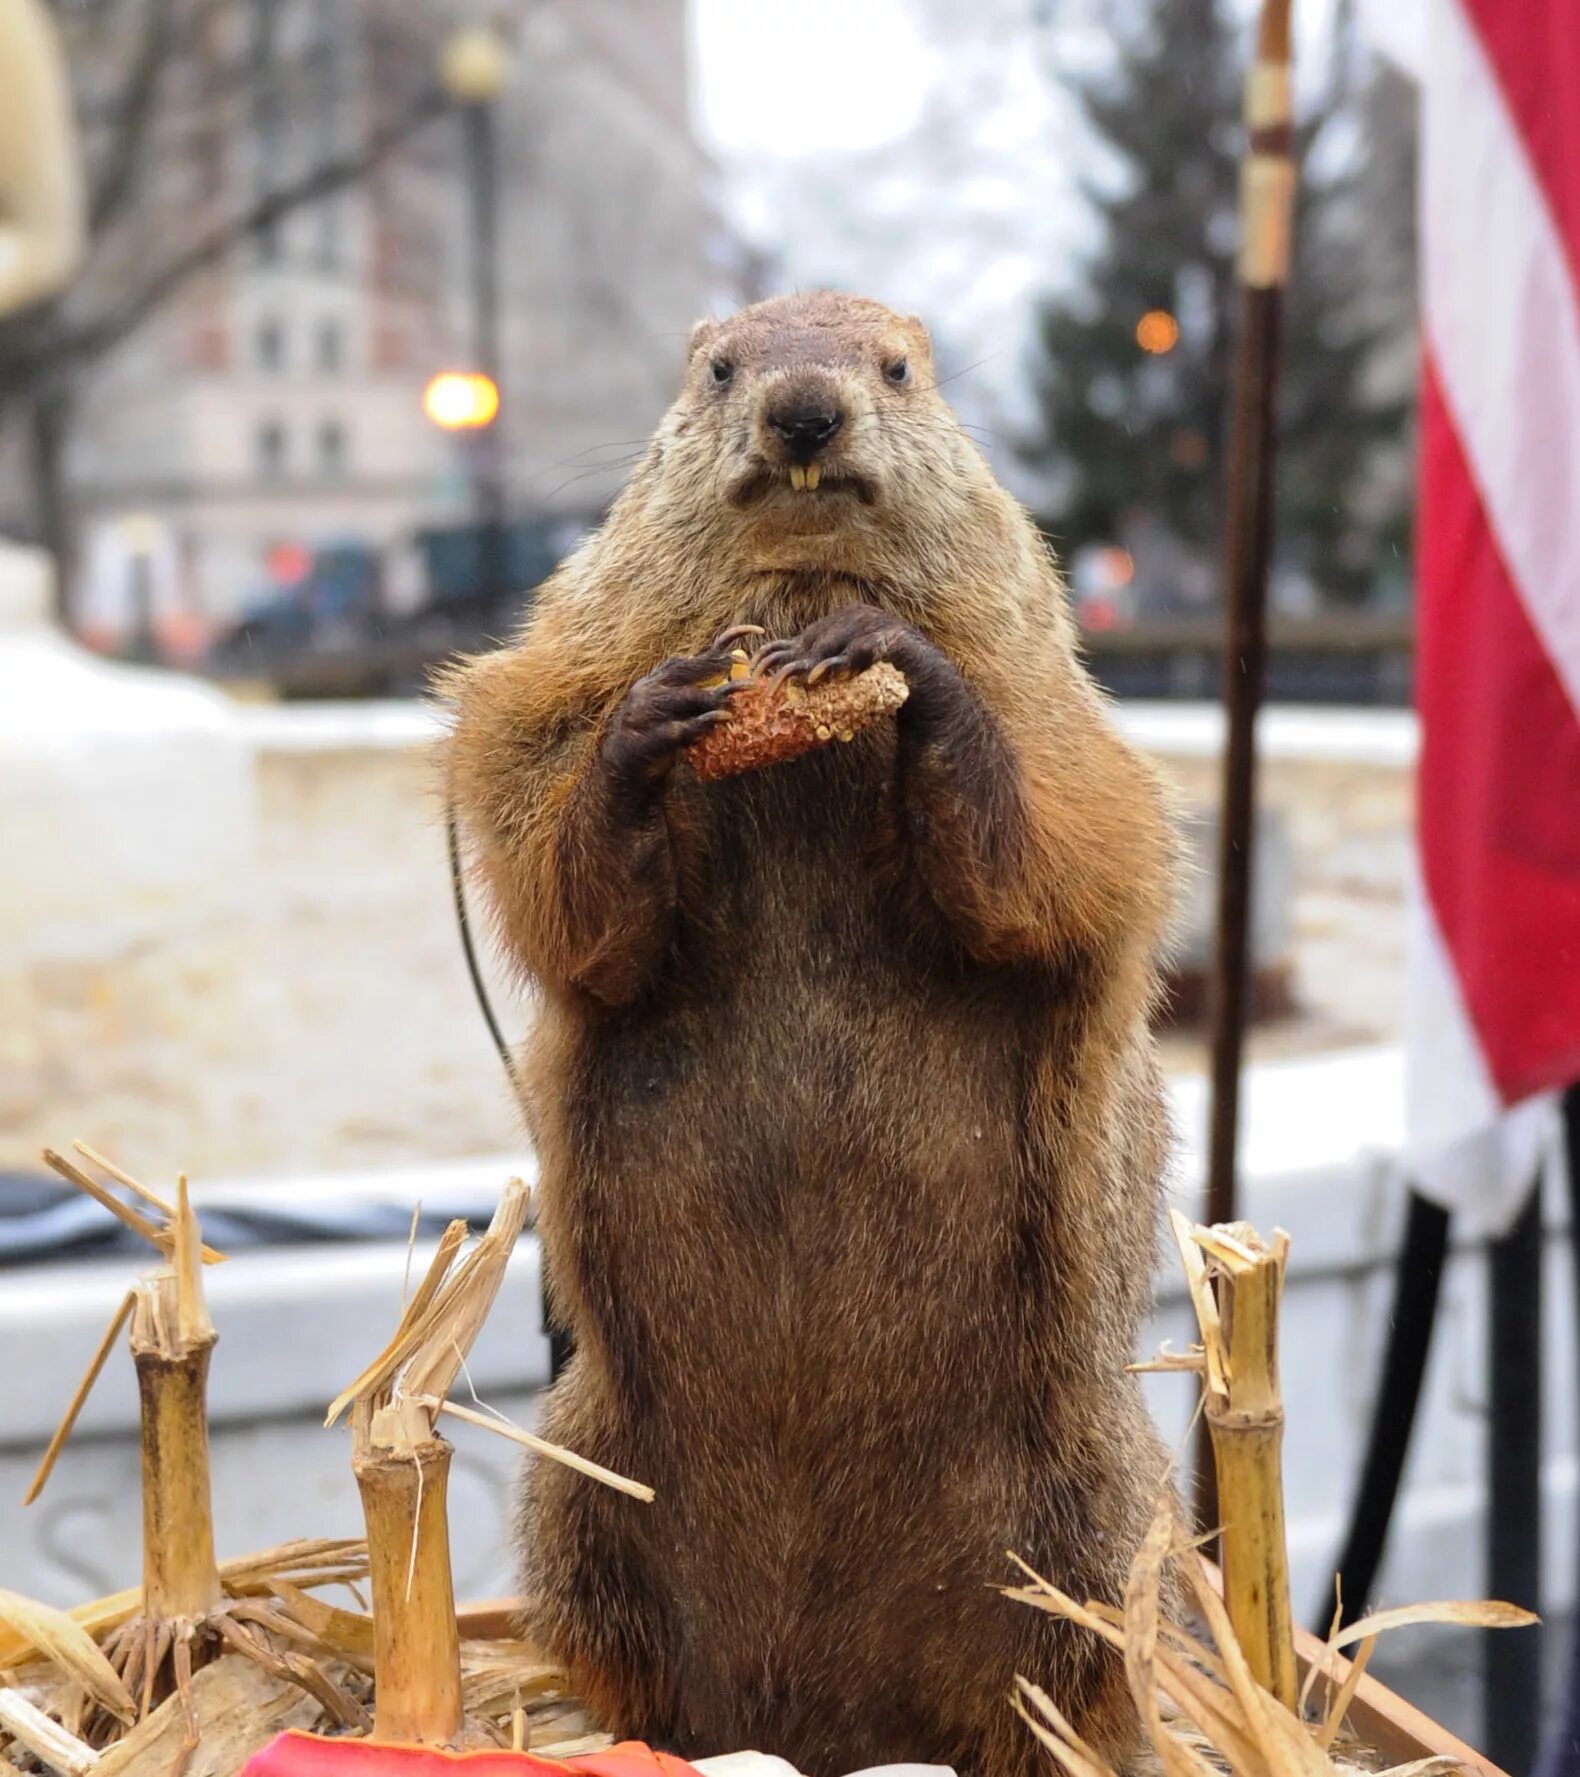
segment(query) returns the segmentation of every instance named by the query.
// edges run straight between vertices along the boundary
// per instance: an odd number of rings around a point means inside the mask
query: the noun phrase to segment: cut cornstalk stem
[[[460,1656],[447,1521],[447,1485],[452,1450],[444,1440],[431,1435],[410,1441],[389,1424],[394,1408],[375,1415],[361,1402],[357,1403],[353,1465],[364,1513],[372,1594],[376,1683],[374,1737],[395,1743],[447,1747],[458,1746],[463,1728]]]
[[[352,1408],[353,1468],[363,1503],[373,1610],[376,1739],[402,1744],[458,1748],[465,1732],[459,1646],[447,1522],[447,1486],[452,1449],[435,1431],[436,1417],[497,1292],[529,1207],[530,1193],[520,1180],[511,1180],[485,1233],[465,1259],[459,1257],[465,1226],[452,1224],[388,1346],[330,1406],[328,1424]]]
[[[1206,1354],[1205,1412],[1216,1471],[1225,1606],[1232,1626],[1256,1680],[1292,1710],[1297,1706],[1298,1692],[1290,1602],[1281,1464],[1284,1415],[1278,1376],[1278,1321],[1288,1237],[1279,1232],[1266,1244],[1244,1223],[1192,1229],[1179,1218],[1175,1234],[1199,1268],[1201,1253],[1208,1259],[1204,1275],[1198,1267],[1191,1283]]]
[[[209,1615],[221,1605],[223,1590],[214,1551],[206,1393],[208,1369],[215,1335],[200,1301],[182,1313],[180,1272],[163,1268],[138,1288],[130,1336],[140,1395],[143,1524],[143,1615],[152,1620],[195,1619]]]
[[[86,1143],[76,1139],[72,1145],[77,1152],[166,1218],[167,1225],[173,1221],[177,1213],[170,1203]],[[203,1263],[215,1264],[224,1262],[226,1256],[203,1244],[201,1248]]]

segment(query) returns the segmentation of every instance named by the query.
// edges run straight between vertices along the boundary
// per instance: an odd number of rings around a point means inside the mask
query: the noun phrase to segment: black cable
[[[479,968],[465,896],[464,877],[461,865],[458,832],[453,803],[446,802],[446,832],[453,901],[464,955],[475,997],[513,1091],[518,1088],[509,1048],[496,1018]]]
[[[447,800],[445,809],[447,843],[453,902],[464,956],[475,997],[513,1091],[519,1096],[519,1085],[508,1045],[492,1008],[476,955],[461,863],[457,823],[453,804]],[[570,1360],[574,1346],[570,1332],[556,1322],[550,1311],[546,1266],[542,1273],[542,1322],[549,1344],[551,1383],[557,1380]],[[540,1266],[543,1260],[540,1242]]]
[[[1399,1490],[1421,1396],[1439,1303],[1441,1280],[1448,1249],[1451,1219],[1449,1213],[1413,1190],[1409,1193],[1406,1222],[1396,1262],[1393,1309],[1366,1453],[1346,1538],[1336,1569],[1342,1581],[1343,1622],[1348,1625],[1363,1615],[1372,1596]],[[1332,1585],[1311,1619],[1314,1632],[1326,1636],[1332,1619]]]

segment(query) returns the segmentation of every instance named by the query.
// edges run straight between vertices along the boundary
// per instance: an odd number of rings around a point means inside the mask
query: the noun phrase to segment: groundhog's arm
[[[1156,785],[1085,694],[1060,699],[1058,686],[1043,687],[1041,709],[991,710],[946,658],[932,709],[924,692],[909,728],[903,720],[906,807],[916,836],[915,857],[937,901],[978,956],[990,961],[1042,960],[1060,962],[1138,951],[1149,955],[1161,932],[1168,893],[1170,863]]]
[[[505,943],[522,969],[549,987],[584,991],[605,1004],[623,1004],[640,993],[671,937],[677,901],[673,863],[662,803],[663,781],[679,752],[718,719],[727,690],[700,690],[695,680],[720,672],[716,656],[670,660],[635,683],[624,696],[594,683],[595,660],[579,684],[552,622],[530,628],[518,647],[475,661],[452,676],[448,687],[458,704],[449,758],[449,787],[458,816],[472,843]]]
[[[908,679],[911,694],[900,712],[902,787],[916,867],[968,949],[985,961],[1069,960],[1076,951],[1110,953],[1139,935],[1145,946],[1156,932],[1168,870],[1154,788],[1141,766],[1102,720],[1095,702],[1080,691],[1043,680],[1006,695],[1007,709],[991,707],[954,661],[916,628],[874,606],[854,605],[812,625],[800,636],[766,651],[762,669],[859,671],[881,658],[891,661]]]

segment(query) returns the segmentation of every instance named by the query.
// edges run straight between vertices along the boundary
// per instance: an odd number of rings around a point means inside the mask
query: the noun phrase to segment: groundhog
[[[1120,737],[1077,657],[1062,582],[1043,540],[944,403],[924,326],[867,300],[820,292],[773,299],[694,330],[684,386],[603,527],[544,584],[516,643],[456,670],[449,788],[502,942],[541,1000],[518,1074],[541,1170],[540,1225],[552,1303],[574,1336],[574,1358],[544,1403],[542,1433],[658,1490],[647,1506],[548,1462],[528,1470],[518,1516],[527,1624],[611,1730],[693,1757],[754,1746],[821,1777],[902,1758],[987,1775],[1040,1769],[1045,1757],[1007,1702],[1017,1672],[1043,1683],[1096,1749],[1124,1761],[1137,1731],[1120,1664],[1091,1636],[1000,1596],[1011,1549],[1075,1595],[1118,1600],[1167,1466],[1127,1365],[1147,1303],[1165,1143],[1163,1099],[1147,1025],[1173,852],[1154,774]],[[743,624],[770,638],[758,670],[813,681],[890,661],[910,687],[896,716],[787,764],[703,783],[681,755],[730,710],[723,666]]]

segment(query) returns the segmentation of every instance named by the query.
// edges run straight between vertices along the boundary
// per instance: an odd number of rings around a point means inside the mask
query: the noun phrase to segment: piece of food
[[[906,679],[892,664],[879,662],[852,677],[809,685],[792,680],[775,684],[771,678],[754,679],[730,699],[728,720],[717,725],[686,750],[685,756],[700,780],[712,780],[792,760],[832,740],[844,741],[901,707],[910,693]],[[752,678],[743,651],[732,656],[730,679]]]

